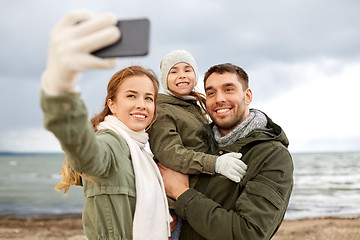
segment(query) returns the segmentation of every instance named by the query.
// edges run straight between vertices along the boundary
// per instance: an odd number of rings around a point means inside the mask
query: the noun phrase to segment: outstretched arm
[[[115,138],[111,137],[104,141],[98,141],[89,122],[86,108],[78,93],[78,89],[77,85],[81,72],[86,69],[103,69],[113,67],[115,63],[114,59],[102,59],[90,54],[95,50],[99,49],[112,43],[119,39],[120,33],[115,25],[117,20],[114,14],[104,14],[95,16],[87,12],[73,12],[64,18],[52,29],[48,53],[48,59],[46,68],[42,76],[42,95],[41,102],[44,113],[44,123],[46,128],[55,134],[59,140],[71,163],[71,165],[74,170],[92,175],[98,175],[105,174],[110,163],[111,155],[111,149],[108,149],[109,144],[105,141],[117,141]],[[108,164],[104,163],[102,169],[95,164],[87,164],[95,158],[97,163],[99,158],[108,161]]]

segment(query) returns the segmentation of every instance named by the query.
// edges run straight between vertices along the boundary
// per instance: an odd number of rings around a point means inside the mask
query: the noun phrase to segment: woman
[[[95,56],[90,56],[92,51],[101,47],[98,42],[109,38],[109,32],[99,33],[99,29],[107,27],[116,23],[113,17],[103,16],[99,19],[90,16],[85,27],[77,23],[85,17],[75,14],[59,23],[52,33],[57,42],[50,47],[48,66],[42,77],[42,90],[41,103],[45,115],[44,120],[46,128],[56,135],[67,157],[67,162],[64,167],[62,183],[57,187],[66,189],[72,184],[77,183],[77,176],[81,176],[86,201],[83,211],[83,225],[86,236],[90,239],[168,239],[170,218],[163,183],[158,168],[144,149],[148,139],[145,129],[149,127],[155,119],[155,104],[158,93],[158,82],[156,76],[151,72],[139,66],[133,66],[125,68],[114,74],[108,85],[107,94],[103,111],[92,119],[93,127],[88,121],[87,110],[77,91],[76,82],[81,69],[91,68],[88,61],[83,59],[93,60]],[[71,56],[78,55],[79,51],[83,57],[78,59],[75,71],[73,65],[58,59],[66,59],[71,62]],[[72,46],[79,46],[66,51],[56,51],[67,46],[70,42]],[[59,36],[64,36],[64,31],[72,34],[69,38],[59,40]],[[87,41],[78,40],[83,37],[85,32]],[[95,58],[97,64],[103,60]],[[107,63],[102,68],[110,67]],[[97,37],[92,37],[93,32]],[[75,44],[77,41],[83,44]],[[93,28],[94,32],[88,30]]]

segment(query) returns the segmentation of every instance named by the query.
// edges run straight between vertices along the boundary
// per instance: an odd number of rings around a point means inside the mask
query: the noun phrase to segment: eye
[[[134,94],[131,94],[127,95],[127,98],[133,99],[136,98]]]
[[[206,96],[209,97],[213,96],[215,93],[216,92],[210,91],[208,92],[206,92]]]
[[[236,89],[232,88],[226,88],[225,91],[228,92],[232,92]]]
[[[151,102],[153,102],[155,100],[151,97],[146,97],[145,100]]]

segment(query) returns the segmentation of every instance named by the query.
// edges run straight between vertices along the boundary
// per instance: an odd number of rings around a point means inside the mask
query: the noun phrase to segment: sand
[[[76,217],[56,218],[27,219],[22,218],[4,217],[0,218],[0,239],[15,239],[42,240],[55,240],[59,239],[70,240],[84,240],[85,238],[82,229],[81,215]]]
[[[284,221],[278,231],[273,238],[273,240],[315,240],[360,240],[360,218],[345,219],[341,218],[326,218],[322,219],[311,219],[288,221]]]
[[[22,219],[11,217],[0,217],[0,240],[10,239],[47,240],[63,239],[64,240],[84,240],[85,238],[82,229],[81,216],[74,216],[76,217],[58,218],[26,219]],[[273,240],[309,240],[313,239],[320,240],[355,240],[360,239],[360,218],[345,219],[337,218],[327,218],[323,219],[312,219],[284,221],[279,230],[273,238]]]

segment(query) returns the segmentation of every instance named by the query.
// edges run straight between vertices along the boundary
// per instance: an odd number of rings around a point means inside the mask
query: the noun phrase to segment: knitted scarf
[[[215,124],[213,127],[213,130],[216,142],[218,143],[219,147],[224,147],[232,144],[240,138],[244,137],[254,129],[257,128],[262,128],[266,126],[267,125],[267,121],[266,117],[261,111],[254,109],[250,109],[250,114],[247,118],[228,134],[222,137],[218,128]]]
[[[170,225],[171,217],[168,210],[168,204],[165,192],[165,189],[159,169],[153,160],[145,150],[145,145],[148,140],[148,135],[145,130],[136,132],[130,129],[116,117],[112,115],[108,115],[98,126],[97,129],[110,129],[114,131],[125,139],[129,147],[135,175],[136,193],[136,201],[135,212],[133,222],[133,240],[147,239],[160,240],[165,239],[167,240],[170,235]]]

